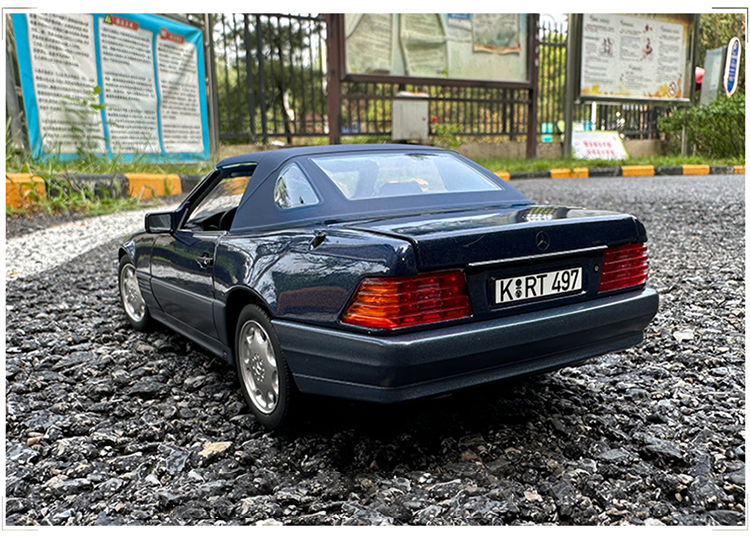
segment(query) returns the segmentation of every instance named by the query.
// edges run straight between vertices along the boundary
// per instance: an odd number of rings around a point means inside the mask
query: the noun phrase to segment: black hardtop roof
[[[446,150],[430,146],[402,144],[343,144],[341,145],[311,146],[274,149],[244,154],[223,159],[217,164],[217,168],[224,168],[236,165],[255,163],[259,165],[263,162],[264,168],[274,168],[288,159],[295,157],[328,154],[334,154],[352,152],[403,151],[411,151],[446,152]]]
[[[231,231],[236,232],[260,228],[268,228],[326,222],[340,219],[367,216],[392,216],[406,211],[413,212],[415,208],[426,210],[449,210],[462,207],[495,205],[530,204],[529,199],[489,171],[452,151],[428,146],[401,144],[346,144],[344,145],[285,148],[240,155],[223,160],[216,166],[224,174],[251,174],[254,180],[248,186],[239,204]],[[454,155],[462,161],[468,161],[467,166],[477,169],[497,184],[503,186],[503,190],[488,192],[443,193],[423,198],[408,197],[387,197],[375,199],[347,200],[323,171],[316,167],[310,168],[303,163],[307,176],[320,195],[320,203],[293,209],[282,209],[274,204],[257,204],[249,211],[244,211],[254,196],[265,197],[265,202],[273,201],[274,182],[266,183],[266,179],[290,160],[318,156],[353,155],[365,155],[374,153],[431,154]]]

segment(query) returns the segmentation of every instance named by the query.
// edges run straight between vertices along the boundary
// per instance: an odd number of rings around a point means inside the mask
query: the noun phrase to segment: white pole
[[[597,104],[596,102],[592,102],[591,111],[591,115],[592,131],[596,131],[597,121]]]

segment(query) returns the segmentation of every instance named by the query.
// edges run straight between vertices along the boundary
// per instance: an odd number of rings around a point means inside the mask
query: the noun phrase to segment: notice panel
[[[157,98],[153,65],[153,32],[143,28],[136,22],[126,18],[110,16],[108,20],[103,17],[99,18],[99,26],[103,91],[105,107],[105,116],[109,130],[109,140],[113,153],[160,152],[158,123],[156,111],[157,105]]]
[[[689,86],[692,80],[687,65],[687,53],[691,31],[690,21],[682,15],[664,15],[644,16],[605,14],[584,14],[583,19],[581,81],[581,96],[622,97],[632,99],[656,99],[673,100],[689,98]]]
[[[375,73],[390,73],[392,69],[392,63],[393,21],[395,17],[389,14],[370,13],[372,14],[346,14],[347,72],[352,73],[370,72]]]
[[[92,92],[97,85],[97,75],[95,45],[92,16],[85,14],[30,14],[23,24],[29,35],[29,72],[36,90],[37,104],[33,115],[28,115],[29,125],[34,120],[36,137],[46,152],[58,152],[63,153],[76,152],[83,145],[86,151],[103,153],[105,141],[101,114],[84,103],[89,99],[94,99]],[[88,135],[83,138],[82,131]]]
[[[75,159],[81,152],[120,157],[124,160],[141,159],[156,161],[192,161],[209,159],[207,112],[203,60],[202,33],[199,29],[158,16],[146,14],[107,14],[13,14],[13,21],[24,100],[29,128],[29,138],[34,158],[43,159],[53,154],[60,159]]]
[[[529,78],[528,67],[528,16],[524,14],[472,13],[424,13],[378,14],[345,14],[345,57],[347,74],[368,74],[466,80],[527,82]]]
[[[187,42],[180,36],[162,30],[157,41],[156,49],[161,101],[159,112],[162,125],[163,143],[166,152],[202,152],[200,94],[200,82],[195,71],[186,69],[186,66],[195,65],[197,53],[195,44]]]

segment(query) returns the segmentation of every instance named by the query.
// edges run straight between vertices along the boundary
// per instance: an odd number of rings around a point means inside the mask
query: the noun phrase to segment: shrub
[[[710,103],[688,109],[685,115],[682,110],[677,110],[672,116],[659,119],[659,129],[663,132],[681,138],[682,134],[683,122],[687,121],[687,132],[689,144],[695,149],[697,153],[707,157],[722,158],[745,157],[745,95],[737,94],[729,98],[723,96]]]

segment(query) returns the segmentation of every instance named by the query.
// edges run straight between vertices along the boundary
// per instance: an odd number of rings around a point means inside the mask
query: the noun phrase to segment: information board
[[[690,98],[692,79],[687,55],[692,35],[692,16],[676,14],[634,15],[599,14],[583,14],[580,95],[591,99],[599,97],[631,99],[665,100],[686,100]]]
[[[36,13],[12,15],[23,95],[32,154],[36,160],[53,154],[63,160],[76,158],[81,151],[112,157],[116,155],[126,161],[137,158],[152,161],[187,161],[206,160],[210,157],[202,41],[202,32],[196,28],[150,14],[93,14]]]
[[[351,74],[370,74],[474,80],[525,82],[529,79],[527,58],[528,38],[528,17],[524,14],[495,13],[491,14],[446,14],[412,13],[406,14],[362,13],[345,15],[345,45],[346,73]]]
[[[572,143],[573,157],[580,159],[624,160],[628,158],[627,152],[617,131],[572,131]]]

